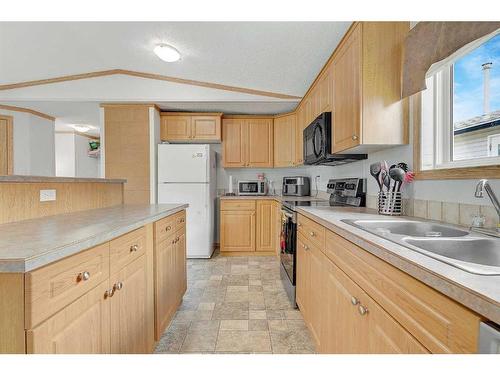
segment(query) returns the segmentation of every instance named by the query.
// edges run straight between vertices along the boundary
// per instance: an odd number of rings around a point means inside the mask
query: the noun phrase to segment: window
[[[422,92],[422,104],[420,137],[421,157],[421,170],[466,167],[500,164],[500,29],[498,31],[465,47],[446,60],[432,66],[427,76],[427,89]]]

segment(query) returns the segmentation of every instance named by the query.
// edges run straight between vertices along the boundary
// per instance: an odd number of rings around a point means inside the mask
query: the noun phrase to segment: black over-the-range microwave
[[[331,112],[325,112],[320,115],[309,125],[303,130],[303,142],[304,164],[309,165],[338,165],[350,163],[356,161],[368,158],[366,154],[332,154],[332,117]]]

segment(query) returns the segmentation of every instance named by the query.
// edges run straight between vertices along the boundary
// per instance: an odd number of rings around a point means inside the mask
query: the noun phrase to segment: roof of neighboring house
[[[464,121],[454,123],[454,134],[460,134],[477,130],[483,129],[488,127],[492,127],[500,125],[500,110],[495,111],[487,114],[482,115],[471,118]]]

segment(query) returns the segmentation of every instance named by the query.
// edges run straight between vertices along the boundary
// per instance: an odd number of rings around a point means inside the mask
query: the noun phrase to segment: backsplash
[[[470,227],[474,216],[480,215],[485,217],[485,228],[495,228],[498,223],[498,216],[493,206],[469,204],[465,203],[447,202],[430,200],[414,199],[404,199],[404,211],[405,215],[410,216],[438,221]],[[377,196],[368,194],[366,203],[368,208],[377,209]]]

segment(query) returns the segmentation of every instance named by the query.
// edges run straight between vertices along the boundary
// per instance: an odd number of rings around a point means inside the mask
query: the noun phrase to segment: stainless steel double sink
[[[471,273],[483,275],[500,275],[500,238],[481,234],[448,225],[431,222],[407,219],[355,220],[344,219],[343,222],[371,233],[458,268]]]

